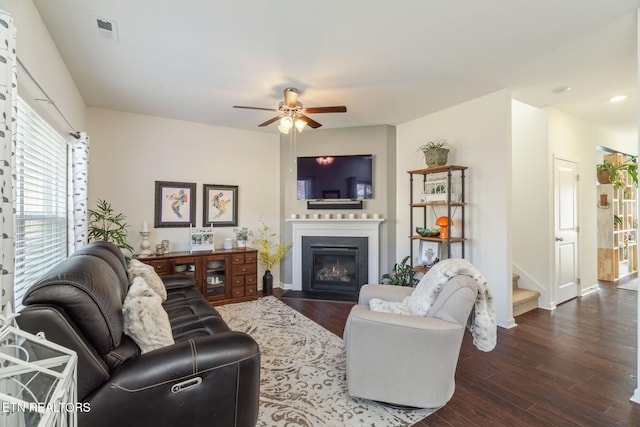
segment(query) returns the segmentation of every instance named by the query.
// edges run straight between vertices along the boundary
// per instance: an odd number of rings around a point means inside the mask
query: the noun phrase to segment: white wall
[[[138,250],[140,241],[139,232],[141,221],[147,221],[151,228],[154,222],[155,181],[197,182],[196,197],[196,225],[202,225],[203,209],[202,198],[203,184],[239,185],[239,226],[245,226],[255,231],[264,221],[275,233],[280,233],[279,180],[279,139],[276,134],[241,130],[96,108],[88,108],[88,131],[90,136],[89,205],[94,206],[97,199],[104,199],[112,203],[113,208],[126,214],[129,226],[129,242]],[[163,239],[170,239],[172,252],[188,250],[188,228],[152,228],[150,238],[153,247]],[[215,227],[216,248],[221,248],[224,237],[234,238],[233,227]],[[280,271],[274,271],[274,282],[278,283]]]
[[[0,4],[0,9],[11,13],[16,29],[16,53],[18,58],[37,82],[53,100],[74,128],[70,128],[52,106],[42,102],[33,103],[39,107],[39,112],[55,123],[61,132],[80,131],[85,130],[86,106],[69,72],[36,9],[31,0],[18,0],[14,1],[2,0]],[[20,95],[28,99],[43,98],[43,94],[20,67],[18,67],[18,90]]]
[[[520,277],[518,287],[535,290],[541,293],[541,305],[546,308],[550,308],[550,288],[553,278],[552,260],[549,253],[549,242],[552,238],[553,228],[553,217],[546,214],[552,211],[552,198],[550,194],[553,184],[549,181],[552,167],[550,161],[547,111],[513,100],[512,107],[513,146],[512,150],[513,190],[512,206],[513,210],[513,269]]]
[[[448,163],[467,166],[467,234],[466,256],[485,276],[493,293],[498,324],[507,328],[514,325],[511,302],[511,99],[509,91],[502,90],[397,126],[397,224],[396,243],[398,260],[409,253],[409,190],[407,170],[425,168],[424,160],[416,154],[416,149],[429,138],[446,137],[452,147]]]

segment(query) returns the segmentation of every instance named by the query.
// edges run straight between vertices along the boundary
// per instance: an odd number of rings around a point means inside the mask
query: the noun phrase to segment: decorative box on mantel
[[[77,425],[77,412],[91,409],[77,406],[77,356],[75,352],[46,340],[44,336],[34,335],[10,326],[5,326],[0,331],[0,426],[57,426],[72,427]]]

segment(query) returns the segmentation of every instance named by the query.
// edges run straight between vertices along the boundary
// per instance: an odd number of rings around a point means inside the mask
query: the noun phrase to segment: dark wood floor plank
[[[538,309],[520,316],[516,319],[518,326],[510,329],[498,328],[498,345],[494,351],[485,353],[476,349],[469,334],[465,334],[456,371],[456,390],[450,402],[429,417],[417,423],[414,427],[435,426],[608,426],[640,426],[640,405],[629,401],[637,385],[637,295],[635,291],[619,290],[611,282],[601,282],[599,291],[561,304],[553,311]],[[297,300],[286,298],[284,302],[337,335],[343,336],[344,325],[353,303]],[[281,296],[281,290],[274,290],[274,295]]]

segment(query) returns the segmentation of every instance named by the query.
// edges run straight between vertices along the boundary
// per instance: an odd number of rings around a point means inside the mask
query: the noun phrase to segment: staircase
[[[513,288],[512,296],[513,308],[513,316],[515,317],[537,308],[538,304],[539,292],[527,289],[522,289],[518,287],[519,275],[513,274],[512,284]]]

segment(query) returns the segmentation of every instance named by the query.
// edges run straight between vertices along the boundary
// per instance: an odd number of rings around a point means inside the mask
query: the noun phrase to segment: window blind
[[[67,143],[64,137],[51,126],[25,102],[19,97],[17,119],[16,161],[15,240],[15,280],[14,291],[16,312],[22,308],[22,299],[27,289],[43,274],[67,256]]]

